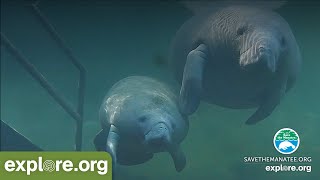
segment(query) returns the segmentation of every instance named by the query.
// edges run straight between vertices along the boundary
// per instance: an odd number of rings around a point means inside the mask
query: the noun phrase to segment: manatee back
[[[102,104],[100,108],[99,117],[103,128],[107,128],[110,124],[114,124],[118,123],[119,119],[125,119],[124,115],[126,115],[125,111],[132,111],[136,112],[141,111],[144,104],[149,106],[148,109],[157,108],[149,105],[160,106],[156,103],[149,103],[152,101],[153,97],[157,97],[163,100],[167,105],[163,107],[172,108],[176,108],[177,98],[174,92],[166,85],[154,79],[148,77],[140,76],[130,76],[119,81],[113,85],[103,100]],[[140,109],[136,108],[140,105]]]
[[[176,96],[170,88],[165,84],[155,79],[149,77],[143,76],[130,76],[128,77],[123,79],[114,84],[108,93],[108,95],[113,94],[135,95],[145,94],[152,93],[156,93],[159,95],[164,96],[170,100],[175,100]]]

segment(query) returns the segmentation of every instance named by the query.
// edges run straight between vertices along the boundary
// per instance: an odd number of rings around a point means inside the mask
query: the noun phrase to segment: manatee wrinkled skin
[[[295,38],[287,22],[278,14],[272,10],[255,7],[248,5],[228,5],[211,11],[208,7],[202,11],[198,9],[192,10],[195,12],[194,16],[183,24],[176,34],[170,50],[170,62],[177,80],[181,83],[181,87],[179,101],[179,106],[182,113],[188,115],[194,113],[197,109],[201,100],[224,107],[236,109],[240,109],[257,108],[257,110],[246,122],[246,124],[254,124],[264,119],[269,116],[280,102],[285,93],[289,91],[294,85],[301,65],[301,58],[300,51]]]
[[[102,126],[102,130],[98,133],[94,141],[97,151],[107,151],[112,155],[114,164],[127,165],[135,165],[143,163],[151,159],[154,153],[163,152],[169,152],[175,165],[176,171],[180,171],[186,166],[186,159],[184,154],[181,149],[180,144],[184,139],[188,133],[189,125],[187,118],[180,115],[177,103],[177,98],[169,87],[157,80],[148,77],[140,76],[131,76],[121,80],[114,85],[105,97],[101,106],[99,114]]]

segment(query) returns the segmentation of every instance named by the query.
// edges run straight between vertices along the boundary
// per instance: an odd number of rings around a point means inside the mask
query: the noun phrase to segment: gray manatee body
[[[140,76],[131,76],[121,80],[114,85],[105,97],[101,106],[99,115],[102,126],[102,130],[97,135],[94,141],[97,151],[108,151],[113,157],[114,164],[127,165],[134,165],[143,163],[151,159],[155,153],[162,152],[169,152],[175,165],[176,171],[180,171],[186,166],[186,158],[180,147],[180,144],[186,136],[189,128],[188,120],[180,114],[177,102],[177,98],[170,88],[163,83],[151,78]]]
[[[176,78],[181,84],[179,104],[182,113],[189,115],[196,111],[201,100],[224,107],[238,109],[244,109],[257,107],[257,111],[246,121],[246,124],[254,124],[268,117],[279,103],[284,94],[290,90],[294,84],[301,65],[301,57],[298,45],[292,32],[287,22],[278,14],[269,9],[265,9],[246,5],[227,5],[220,8],[211,9],[207,7],[203,10],[194,8],[195,15],[181,26],[176,34],[171,47],[170,63],[173,68]]]

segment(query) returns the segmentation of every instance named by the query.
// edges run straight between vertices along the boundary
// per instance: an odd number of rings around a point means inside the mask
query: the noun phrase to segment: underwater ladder
[[[78,86],[78,90],[77,109],[75,110],[68,102],[46,79],[27,58],[25,58],[21,52],[13,45],[5,35],[1,31],[1,46],[4,46],[15,58],[23,67],[34,79],[40,83],[40,84],[67,113],[75,120],[76,124],[75,147],[75,151],[81,151],[82,145],[83,118],[83,112],[85,91],[86,73],[85,69],[72,53],[71,49],[66,46],[64,40],[59,36],[57,32],[47,19],[41,12],[37,6],[39,2],[31,5],[32,11],[37,18],[41,24],[50,35],[53,40],[57,42],[59,48],[61,48],[71,61],[74,66],[79,70],[80,74]],[[1,126],[4,126],[5,122],[4,124],[1,120]],[[25,137],[24,140],[28,141]],[[19,134],[18,132],[14,134]],[[3,137],[1,134],[1,139]]]

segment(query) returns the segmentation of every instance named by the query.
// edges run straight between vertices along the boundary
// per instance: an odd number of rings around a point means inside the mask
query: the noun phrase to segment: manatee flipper
[[[183,170],[185,168],[186,164],[186,158],[184,153],[179,145],[171,145],[173,146],[169,148],[169,152],[174,162],[175,168],[177,172],[179,172]]]
[[[120,138],[119,134],[118,136],[118,131],[116,127],[113,125],[111,125],[110,128],[108,136],[106,143],[106,146],[105,151],[106,151],[111,155],[112,159],[112,170],[113,178],[115,177],[115,173],[117,162],[117,152],[118,142]]]
[[[253,125],[269,116],[280,102],[286,91],[287,85],[287,76],[283,74],[282,78],[278,79],[271,90],[267,93],[264,100],[255,113],[247,120],[245,124],[249,125]]]
[[[179,103],[179,107],[182,114],[189,115],[194,113],[197,109],[200,103],[201,97],[202,86],[203,76],[203,72],[204,66],[207,60],[208,49],[206,45],[202,44],[200,44],[197,48],[193,50],[188,54],[186,62],[184,69],[181,89],[180,92]]]
[[[94,139],[94,142],[93,142],[97,151],[105,151],[106,147],[106,144],[108,136],[108,131],[106,129],[102,129],[102,130],[98,132]]]

